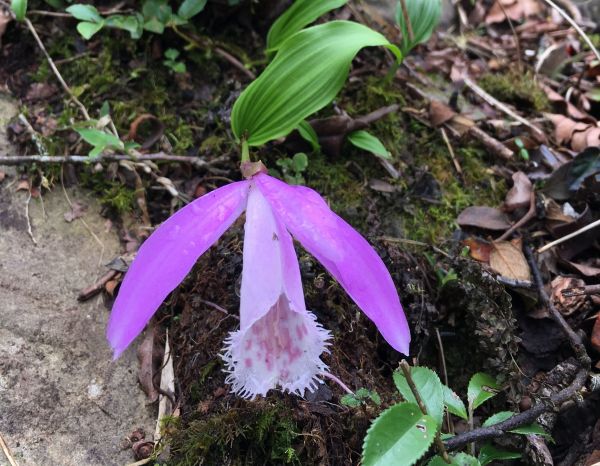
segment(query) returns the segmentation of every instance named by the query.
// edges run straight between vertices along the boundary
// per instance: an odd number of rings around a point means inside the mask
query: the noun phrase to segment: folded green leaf
[[[484,466],[496,460],[502,460],[517,459],[521,457],[521,453],[501,450],[488,443],[482,446],[478,457],[480,462],[481,466]]]
[[[401,52],[382,35],[360,24],[346,21],[334,21],[300,31],[284,43],[274,59],[260,76],[240,95],[233,107],[231,121],[233,132],[238,139],[246,139],[249,146],[256,146],[286,135],[298,126],[303,119],[330,103],[341,89],[348,75],[351,63],[358,51],[367,46],[385,46],[394,52],[399,60],[401,56]]]
[[[387,160],[391,159],[391,154],[387,150],[383,144],[378,138],[364,130],[360,130],[351,133],[347,136],[350,143],[359,148],[368,151],[379,157]]]
[[[500,389],[494,378],[484,373],[477,373],[472,376],[468,386],[468,401],[473,410],[477,408],[487,400],[495,396]]]
[[[188,20],[202,11],[206,7],[207,0],[185,0],[179,7],[177,15],[183,19]]]
[[[91,128],[80,128],[76,130],[85,141],[91,145],[97,147],[99,146],[104,148],[107,147],[122,148],[124,147],[122,141],[112,134],[97,129]]]
[[[314,129],[307,121],[303,120],[299,124],[297,129],[301,137],[311,144],[312,149],[316,152],[320,150],[320,146],[318,136]]]
[[[413,40],[410,40],[407,27],[399,1],[397,5],[396,18],[402,33],[402,37],[401,50],[405,55],[418,44],[426,42],[434,31],[439,21],[442,11],[442,4],[441,0],[405,0],[407,10],[413,33]]]
[[[437,423],[438,427],[442,425],[442,421],[444,410],[444,399],[443,386],[437,374],[428,368],[422,367],[411,367],[411,375],[415,385],[424,403],[428,413]],[[393,375],[394,382],[398,390],[404,398],[406,400],[412,403],[416,403],[416,400],[403,373],[397,370]]]
[[[466,420],[468,419],[468,416],[466,408],[463,402],[458,395],[445,385],[443,385],[444,400],[444,404],[447,408],[449,412]]]
[[[437,431],[437,426],[435,421],[432,417],[422,414],[417,405],[410,403],[399,403],[384,411],[371,425],[364,440],[362,466],[396,466],[400,463],[404,466],[411,466],[428,450],[434,439]]]
[[[270,29],[267,36],[267,52],[272,52],[278,50],[286,39],[290,37],[317,19],[324,14],[332,10],[340,7],[347,3],[348,0],[296,0],[273,24]]]
[[[24,21],[27,10],[27,0],[11,0],[11,9],[14,14],[17,21]]]
[[[103,21],[99,23],[89,22],[84,21],[77,24],[76,29],[84,39],[88,40],[99,31],[101,30],[104,25]]]
[[[94,6],[85,4],[74,4],[65,9],[66,11],[80,21],[84,21],[94,23],[98,23],[102,22],[102,18],[98,11]]]

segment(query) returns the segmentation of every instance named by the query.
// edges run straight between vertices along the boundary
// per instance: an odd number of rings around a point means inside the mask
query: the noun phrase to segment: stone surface
[[[92,197],[80,191],[68,190],[69,199],[88,205],[84,220],[102,243],[102,248],[80,221],[66,222],[63,215],[70,209],[60,185],[44,196],[45,217],[39,199],[31,199],[30,208],[32,230],[38,245],[34,245],[27,233],[27,221],[25,215],[26,191],[16,191],[15,171],[0,166],[9,175],[0,185],[0,432],[20,466],[123,465],[134,461],[131,449],[122,449],[123,439],[141,426],[151,439],[154,425],[154,409],[147,406],[145,397],[137,383],[137,365],[134,349],[129,349],[117,362],[113,362],[104,335],[109,311],[99,296],[81,304],[75,300],[79,291],[95,282],[107,270],[101,265],[119,254],[119,243],[115,232],[107,232],[105,221],[99,214],[99,207]],[[0,93],[0,152],[7,147],[2,134],[10,108]],[[0,466],[9,465],[0,449]]]

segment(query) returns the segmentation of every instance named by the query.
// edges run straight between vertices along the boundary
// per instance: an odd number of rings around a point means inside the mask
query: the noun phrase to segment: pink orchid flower
[[[253,398],[275,388],[302,395],[306,389],[313,391],[327,367],[320,358],[327,346],[331,335],[317,323],[313,314],[306,309],[299,267],[291,235],[309,252],[319,260],[376,326],[390,345],[403,354],[409,353],[410,332],[392,279],[380,258],[364,238],[331,210],[317,192],[305,187],[289,185],[261,172],[246,180],[233,183],[215,190],[194,201],[169,218],[144,242],[123,281],[108,324],[107,336],[117,358],[142,330],[166,297],[186,276],[196,261],[231,225],[246,210],[240,313],[240,329],[229,336],[222,357],[229,373],[226,380],[235,392],[246,398]]]

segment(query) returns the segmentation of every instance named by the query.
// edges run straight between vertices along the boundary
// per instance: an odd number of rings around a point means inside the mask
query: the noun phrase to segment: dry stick
[[[600,284],[595,285],[588,285],[584,286],[565,289],[561,292],[564,297],[570,297],[586,295],[600,294]]]
[[[587,225],[579,229],[574,232],[567,235],[549,243],[542,247],[537,250],[537,253],[542,253],[554,247],[575,237],[583,233],[599,226],[600,226],[600,219]]]
[[[412,378],[410,366],[405,360],[400,361],[400,367],[415,398],[419,407],[423,414],[428,415],[427,410],[425,405]],[[446,463],[452,464],[445,447],[441,439],[440,432],[436,431],[435,440],[436,446],[439,452]]]
[[[407,7],[406,2],[405,0],[400,0],[400,3],[403,16],[407,29],[408,39],[411,43],[414,39],[414,35]]]
[[[469,134],[491,150],[503,159],[509,161],[513,160],[514,152],[507,147],[501,142],[491,136],[476,126],[472,126],[469,130]]]
[[[532,191],[530,195],[530,204],[529,209],[525,215],[518,221],[513,225],[502,235],[494,242],[499,242],[507,239],[514,231],[523,226],[535,217],[536,212],[535,203],[536,198],[535,196],[535,192]]]
[[[587,379],[591,362],[581,338],[569,325],[554,305],[545,290],[540,271],[534,256],[530,248],[526,245],[524,249],[542,303],[548,308],[551,318],[560,326],[567,337],[581,367],[572,381],[571,385],[546,399],[540,400],[535,406],[530,409],[515,415],[505,421],[489,427],[482,427],[459,435],[447,441],[445,446],[451,451],[473,442],[498,437],[516,428],[533,422],[542,414],[553,409],[574,396],[584,385]]]
[[[102,154],[93,158],[81,155],[55,156],[36,155],[18,156],[0,156],[0,165],[18,165],[28,163],[95,163],[119,161],[130,161],[134,162],[153,161],[178,162],[188,163],[197,167],[201,167],[208,166],[223,161],[226,157],[219,157],[209,161],[196,157],[176,155],[171,155],[161,152],[160,153],[144,154],[134,157],[134,156],[119,154]]]
[[[18,466],[11,453],[1,434],[0,435],[0,447],[2,450],[5,456],[8,460],[11,466]]]
[[[451,157],[452,161],[459,176],[462,178],[463,175],[462,168],[455,154],[452,146],[449,140],[448,136],[444,127],[440,128],[443,139],[446,144]]]
[[[444,383],[447,387],[449,385],[445,355],[444,347],[440,333],[436,326],[435,332],[438,345],[441,363],[442,368],[442,372]],[[454,434],[454,426],[449,412],[446,412],[446,421],[449,433]]]
[[[513,111],[506,105],[495,98],[485,91],[467,76],[465,75],[463,78],[464,83],[481,98],[489,104],[497,108],[515,120],[535,131],[540,135],[545,137],[544,132],[524,118],[520,116]]]
[[[584,40],[599,60],[600,60],[600,53],[594,45],[590,39],[574,20],[563,10],[551,0],[543,0],[558,12],[577,32]]]
[[[31,190],[30,188],[28,191],[28,196],[25,205],[25,214],[27,222],[27,232],[35,246],[39,245],[38,244],[33,234],[32,229],[29,212],[29,205],[32,197]]]
[[[518,57],[518,71],[522,73],[524,69],[522,61],[522,55],[520,43],[520,40],[517,34],[511,19],[507,13],[501,1],[498,3],[504,15],[508,22],[512,32],[515,40]]]

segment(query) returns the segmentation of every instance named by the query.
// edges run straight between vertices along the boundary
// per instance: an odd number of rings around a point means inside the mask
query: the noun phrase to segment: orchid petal
[[[306,389],[312,391],[317,387],[318,375],[327,368],[319,357],[325,350],[329,333],[320,327],[315,318],[305,307],[299,267],[291,236],[284,228],[259,190],[251,186],[248,200],[244,241],[240,315],[240,329],[232,333],[226,341],[223,357],[230,374],[225,381],[232,385],[232,390],[244,397],[253,398],[279,386],[284,390],[302,395]]]
[[[254,177],[254,181],[269,203],[275,213],[294,237],[332,274],[355,302],[375,324],[383,336],[390,345],[403,354],[409,354],[410,332],[397,292],[391,277],[383,262],[366,240],[347,223],[332,211],[318,193],[306,187],[290,186],[265,174],[260,174]]]
[[[242,181],[224,186],[201,197],[180,210],[163,223],[141,246],[123,281],[112,311],[107,330],[107,337],[114,351],[116,359],[143,329],[165,298],[187,275],[199,257],[225,232],[244,210],[248,193],[249,181]]]

